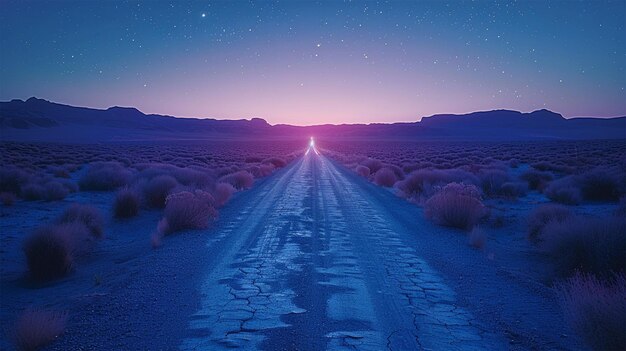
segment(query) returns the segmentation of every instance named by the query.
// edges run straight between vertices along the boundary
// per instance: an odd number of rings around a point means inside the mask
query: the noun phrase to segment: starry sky
[[[152,1],[1,1],[0,6],[0,101],[33,96],[57,102],[88,107],[133,106],[146,113],[227,119],[262,117],[272,124],[370,123],[419,120],[423,116],[439,113],[462,113],[503,108],[524,111],[546,108],[567,116],[626,116],[626,1],[421,1],[417,2],[305,1],[264,2]]]

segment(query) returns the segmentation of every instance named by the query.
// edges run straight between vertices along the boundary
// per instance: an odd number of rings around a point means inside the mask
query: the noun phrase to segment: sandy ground
[[[234,347],[274,350],[361,350],[454,349],[527,350],[578,350],[584,348],[563,321],[550,286],[550,263],[526,242],[523,222],[529,209],[546,200],[534,193],[516,202],[490,201],[491,212],[505,217],[501,228],[484,228],[490,238],[482,251],[469,248],[465,233],[435,226],[424,220],[421,209],[312,152],[237,196],[222,210],[219,220],[209,230],[183,233],[166,238],[161,248],[153,251],[148,240],[161,213],[145,210],[139,217],[126,221],[108,220],[104,239],[92,255],[79,260],[72,275],[45,286],[32,286],[25,277],[25,265],[21,250],[22,239],[36,226],[54,219],[64,207],[48,203],[18,202],[14,207],[1,209],[1,258],[2,330],[9,331],[17,313],[26,306],[37,306],[70,311],[70,321],[65,335],[50,346],[49,350],[212,350]],[[113,193],[77,193],[63,201],[91,203],[110,214]],[[1,349],[12,349],[6,333],[0,342]]]

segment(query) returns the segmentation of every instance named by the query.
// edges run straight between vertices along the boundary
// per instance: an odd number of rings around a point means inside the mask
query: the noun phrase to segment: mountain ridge
[[[256,117],[250,119],[222,120],[211,118],[185,118],[156,114],[146,114],[134,107],[113,106],[106,109],[98,109],[60,104],[32,97],[25,101],[17,99],[0,103],[0,134],[2,140],[51,141],[55,139],[109,141],[165,139],[225,139],[242,137],[263,138],[299,138],[311,135],[343,139],[351,138],[417,140],[423,139],[486,140],[565,139],[626,139],[626,117],[600,118],[583,117],[566,119],[562,115],[546,109],[542,109],[527,113],[503,109],[487,111],[478,111],[465,114],[437,114],[423,117],[420,121],[411,122],[298,126],[283,124],[270,125],[266,120]]]

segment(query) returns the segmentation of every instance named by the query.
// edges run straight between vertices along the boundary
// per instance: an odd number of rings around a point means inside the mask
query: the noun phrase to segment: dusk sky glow
[[[0,1],[0,101],[34,96],[61,103],[101,108],[117,105],[137,107],[140,111],[178,116],[229,119],[260,117],[272,124],[283,123],[303,125],[330,123],[358,123],[412,121],[436,113],[461,113],[502,108],[527,111],[545,108],[570,116],[626,116],[626,1],[608,1],[429,2],[238,2],[93,1],[71,2]]]

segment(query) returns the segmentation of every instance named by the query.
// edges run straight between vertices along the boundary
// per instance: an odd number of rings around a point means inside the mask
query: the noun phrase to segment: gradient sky
[[[570,116],[607,116],[626,115],[626,1],[578,1],[548,2],[540,1],[366,2],[352,1],[223,2],[107,1],[55,2],[0,1],[0,101],[34,96],[61,103],[102,108],[115,105],[136,107],[144,112],[194,117],[237,118],[263,117],[271,123],[301,124],[412,121],[435,113],[461,113],[502,108],[524,111],[546,108]]]

